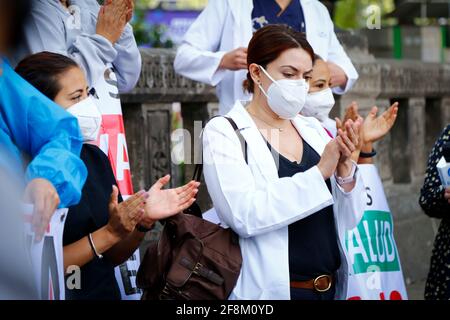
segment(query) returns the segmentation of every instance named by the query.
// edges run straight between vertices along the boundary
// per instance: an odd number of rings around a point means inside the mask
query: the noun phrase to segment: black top
[[[444,130],[439,138],[436,142],[429,156],[425,180],[421,191],[419,203],[426,214],[432,217],[448,219],[450,223],[450,205],[444,197],[445,189],[443,186],[436,166],[442,157],[445,145],[450,142],[450,123]]]
[[[96,146],[88,144],[84,144],[80,156],[87,168],[88,172],[87,180],[82,191],[82,196],[79,204],[75,206],[70,207],[65,225],[63,237],[63,246],[73,243],[94,232],[108,223],[109,215],[108,207],[113,185],[117,185],[110,163],[106,155]],[[69,290],[66,286],[66,299],[71,300],[98,300],[102,299],[109,300],[120,300],[121,296],[114,272],[114,265],[105,257],[100,260],[95,258],[81,268],[81,289],[77,289]],[[120,194],[119,201],[122,201]]]
[[[291,281],[302,281],[311,279],[324,274],[332,275],[339,269],[341,262],[333,211],[333,207],[329,206],[305,218],[289,225],[289,265]],[[301,163],[293,162],[272,149],[272,154],[279,157],[279,168],[278,173],[280,178],[287,177],[291,177],[298,173],[306,171],[318,164],[320,157],[318,153],[305,141],[303,141],[303,154]],[[331,183],[329,179],[325,181],[331,193]]]
[[[429,156],[425,180],[422,188],[419,202],[425,213],[431,217],[442,218],[435,240],[431,259],[430,268],[425,288],[425,300],[446,300],[450,299],[450,256],[447,251],[450,245],[450,205],[444,197],[445,191],[443,186],[436,166],[443,155],[445,145],[450,142],[450,123],[444,130],[439,138],[436,142]]]

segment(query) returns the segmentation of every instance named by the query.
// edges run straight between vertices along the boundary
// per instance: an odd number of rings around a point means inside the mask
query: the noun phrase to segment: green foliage
[[[138,45],[145,45],[150,43],[150,28],[145,20],[146,8],[145,4],[143,4],[144,0],[137,0],[132,23],[135,37]]]
[[[340,0],[336,3],[336,7],[334,21],[337,27],[344,29],[356,29],[365,28],[369,19],[373,16],[373,11],[369,11],[370,8],[377,8],[377,12],[381,14],[380,18],[383,25],[389,24],[393,24],[395,21],[383,18],[385,14],[392,12],[395,8],[395,4],[394,0]]]
[[[159,24],[155,24],[150,26],[149,31],[149,37],[150,41],[149,44],[154,48],[171,48],[175,45],[174,44],[171,39],[164,39],[164,36],[167,30],[167,26],[165,25]]]
[[[171,48],[174,46],[173,42],[169,39],[164,39],[164,35],[167,30],[167,26],[158,24],[149,25],[146,20],[146,14],[149,8],[154,1],[150,0],[136,0],[135,12],[132,24],[134,29],[134,34],[137,42],[139,46],[150,46],[156,48]]]
[[[360,0],[341,0],[336,3],[336,5],[334,21],[336,25],[340,28],[345,29],[355,29],[359,27],[358,17],[360,10],[361,12]]]

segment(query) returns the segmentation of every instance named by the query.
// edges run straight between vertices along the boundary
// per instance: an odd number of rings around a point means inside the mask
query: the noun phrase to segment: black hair
[[[50,99],[54,100],[61,89],[59,82],[59,77],[71,68],[78,67],[77,63],[72,59],[60,54],[48,52],[43,52],[31,55],[22,60],[17,66],[15,70],[18,74],[26,80],[42,93]]]
[[[320,56],[321,55],[315,54],[314,58],[315,57],[314,63],[320,60],[322,61],[326,61]]]

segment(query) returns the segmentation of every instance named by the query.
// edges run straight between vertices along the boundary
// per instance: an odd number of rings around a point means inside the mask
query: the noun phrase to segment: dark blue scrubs
[[[253,0],[254,8],[252,12],[252,18],[253,32],[255,32],[266,25],[271,24],[285,24],[300,32],[306,32],[305,21],[303,10],[299,0],[292,0],[284,12],[280,16],[281,8],[275,0]]]
[[[336,276],[336,271],[340,268],[341,262],[337,234],[332,206],[329,206],[309,216],[288,226],[289,238],[289,259],[290,281],[307,281],[315,278],[321,275],[331,275]],[[268,144],[273,156],[279,158],[279,166],[278,173],[280,178],[291,177],[298,173],[306,171],[318,164],[320,160],[320,156],[307,142],[303,140],[303,153],[301,163],[293,162],[278,153]],[[334,285],[336,278],[334,278],[333,284],[330,290],[324,293],[320,293],[309,289],[301,289],[291,288],[291,300],[330,300],[334,299],[335,291]],[[326,183],[329,190],[331,193],[331,183],[329,178]]]

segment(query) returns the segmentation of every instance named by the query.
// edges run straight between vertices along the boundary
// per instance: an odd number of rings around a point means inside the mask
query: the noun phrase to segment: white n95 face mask
[[[65,111],[70,113],[77,118],[84,142],[92,141],[96,141],[99,134],[102,122],[102,116],[99,110],[92,97],[88,97],[72,106]]]
[[[305,79],[291,80],[287,79],[275,80],[270,76],[264,68],[260,66],[261,69],[272,82],[266,93],[261,84],[257,84],[263,93],[267,98],[268,104],[272,111],[278,115],[281,119],[292,119],[296,117],[304,107],[307,94],[309,90],[309,86]]]
[[[312,93],[308,94],[307,96],[305,105],[302,111],[302,115],[315,118],[322,122],[329,118],[329,114],[331,110],[335,104],[335,101],[332,90],[328,87],[327,89]]]

